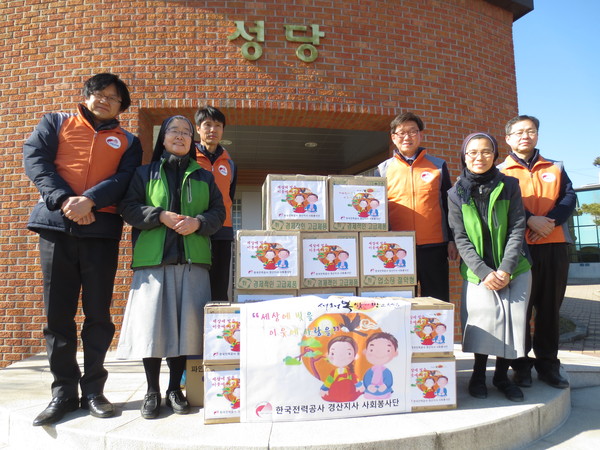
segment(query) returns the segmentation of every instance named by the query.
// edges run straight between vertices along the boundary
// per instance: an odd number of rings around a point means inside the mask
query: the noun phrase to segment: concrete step
[[[105,393],[118,409],[117,416],[107,419],[96,419],[81,410],[70,414],[55,426],[34,428],[30,423],[49,401],[51,377],[45,355],[38,355],[0,370],[0,442],[5,442],[7,450],[16,448],[71,449],[225,449],[238,448],[249,449],[302,448],[395,449],[405,445],[411,448],[518,448],[533,443],[559,429],[569,416],[571,409],[571,390],[556,390],[540,382],[525,390],[525,403],[514,403],[506,400],[500,392],[489,385],[489,397],[483,401],[468,396],[466,386],[471,373],[472,355],[462,353],[457,349],[458,406],[456,410],[401,414],[359,418],[265,424],[225,424],[203,425],[203,410],[194,407],[188,416],[177,416],[164,409],[157,420],[146,420],[140,417],[139,409],[146,389],[146,383],[141,362],[118,361],[109,353],[106,365],[110,374]],[[586,370],[587,358],[569,354],[567,358],[561,357],[574,386],[600,385],[600,371]],[[162,386],[166,386],[168,374],[163,372]]]

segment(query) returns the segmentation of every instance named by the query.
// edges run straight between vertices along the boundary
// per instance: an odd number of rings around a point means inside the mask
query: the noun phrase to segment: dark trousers
[[[44,231],[40,235],[40,253],[43,276],[44,298],[47,324],[44,330],[50,369],[54,377],[52,388],[52,397],[73,398],[78,396],[78,383],[84,396],[94,393],[102,393],[108,374],[104,367],[104,359],[112,340],[115,329],[110,316],[110,309],[117,266],[119,240],[112,239],[90,238],[77,238],[61,232]],[[77,346],[77,327],[75,321],[80,291],[82,299],[82,307],[85,318],[81,333],[84,356],[84,373],[82,377],[76,358]]]
[[[420,295],[424,297],[429,296],[448,302],[450,301],[449,290],[449,269],[447,243],[442,245],[427,247],[417,246],[416,253],[417,276],[420,286]]]
[[[228,240],[211,240],[212,264],[209,272],[211,287],[211,296],[212,300],[221,301],[229,301],[228,291],[230,284],[230,273],[231,255],[232,241]]]
[[[531,358],[520,358],[512,364],[517,369],[523,369],[529,367],[533,364],[538,372],[542,373],[559,368],[560,362],[557,357],[559,344],[559,313],[567,286],[569,266],[568,243],[552,243],[550,244],[530,245],[529,248],[533,262],[532,271],[532,288],[528,307],[526,327],[526,353],[533,349],[535,360]],[[532,339],[530,321],[535,307],[534,330]]]

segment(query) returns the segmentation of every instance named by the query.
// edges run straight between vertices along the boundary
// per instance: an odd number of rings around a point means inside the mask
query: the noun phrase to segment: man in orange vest
[[[390,231],[416,231],[416,248],[417,276],[420,286],[420,295],[433,297],[449,303],[449,268],[448,259],[454,260],[458,259],[458,252],[451,236],[447,220],[447,192],[451,185],[449,173],[445,160],[430,155],[420,145],[424,125],[421,118],[409,111],[396,117],[390,124],[392,140],[396,147],[393,156],[379,165],[375,175],[387,178],[389,220]]]
[[[50,370],[54,378],[52,385],[52,402],[34,419],[33,426],[51,425],[62,419],[64,415],[81,407],[90,411],[91,416],[104,418],[114,416],[114,407],[102,393],[108,374],[104,366],[105,355],[112,341],[115,329],[110,313],[123,221],[117,213],[116,205],[124,195],[135,169],[141,164],[142,148],[139,139],[121,127],[117,117],[131,105],[128,87],[116,74],[100,73],[84,82],[83,100],[76,113],[46,113],[24,145],[24,164],[26,173],[38,189],[41,198],[33,209],[28,224],[29,229],[39,234],[40,261],[43,275],[43,294],[47,323],[44,329]],[[81,332],[83,347],[83,376],[76,358],[78,338],[75,319],[80,293],[85,320]]]
[[[538,140],[539,120],[533,116],[520,115],[510,120],[506,126],[506,141],[512,151],[503,163],[498,166],[502,172],[519,180],[527,221],[526,237],[533,261],[532,274],[532,286],[527,317],[526,350],[527,354],[533,347],[535,358],[526,357],[517,359],[513,364],[515,383],[522,387],[528,387],[532,384],[531,367],[535,366],[540,380],[556,388],[565,388],[569,386],[568,380],[560,374],[560,362],[558,358],[559,334],[559,312],[566,289],[569,267],[568,244],[573,242],[569,232],[567,222],[576,205],[576,194],[561,162],[550,160],[542,157],[536,147]],[[535,308],[535,327],[532,341],[530,326],[533,308]]]
[[[237,178],[237,169],[229,154],[220,144],[226,123],[225,115],[219,110],[211,106],[207,106],[199,108],[195,114],[196,129],[200,137],[200,143],[196,143],[197,161],[202,167],[212,173],[222,195],[226,211],[226,218],[222,228],[211,236],[212,262],[210,274],[212,300],[221,301],[228,301],[229,297],[231,254],[232,242],[234,238],[232,218],[232,205],[235,193]]]

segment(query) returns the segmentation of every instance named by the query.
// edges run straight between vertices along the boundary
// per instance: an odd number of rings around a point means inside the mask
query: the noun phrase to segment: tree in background
[[[579,209],[579,213],[585,213],[589,214],[593,216],[595,225],[600,226],[600,203],[593,203],[589,204],[583,204]],[[598,168],[600,168],[600,155],[594,159],[593,165]]]

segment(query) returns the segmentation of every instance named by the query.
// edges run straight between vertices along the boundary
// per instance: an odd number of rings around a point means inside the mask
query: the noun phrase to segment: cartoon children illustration
[[[223,330],[223,339],[231,346],[231,350],[235,352],[240,352],[240,322],[234,320],[226,324]]]
[[[438,389],[435,392],[435,396],[438,397],[447,397],[448,394],[447,389],[445,386],[448,384],[448,379],[447,377],[442,375],[443,376],[438,377],[437,382]]]
[[[406,267],[406,263],[405,259],[407,254],[406,250],[402,248],[399,248],[396,252],[396,256],[397,258],[395,264],[396,267],[402,268]]]
[[[282,269],[288,269],[289,267],[289,263],[287,259],[289,258],[290,254],[289,250],[283,248],[279,250],[277,255],[279,259],[276,264],[277,268]]]
[[[373,334],[367,339],[364,353],[367,361],[373,365],[365,374],[364,377],[361,390],[364,391],[364,398],[369,399],[386,399],[390,397],[392,393],[393,378],[392,372],[384,366],[398,355],[398,340],[392,335],[385,332],[378,332]]]
[[[433,330],[434,332],[432,325],[428,323],[423,326],[422,330],[421,341],[422,345],[433,345]]]
[[[223,397],[227,399],[230,403],[232,409],[240,409],[240,380],[236,378],[232,378],[227,381],[223,387]]]
[[[358,212],[359,212],[358,216],[363,218],[369,216],[368,209],[368,204],[367,199],[363,198],[359,201],[358,206]]]
[[[296,213],[305,213],[305,198],[303,194],[299,193],[295,196],[295,198],[292,206],[294,207],[293,212]]]
[[[385,259],[384,264],[384,268],[395,268],[394,253],[392,249],[389,249],[385,251],[384,255]]]
[[[377,217],[379,216],[378,212],[378,208],[380,204],[379,200],[372,198],[369,203],[370,210],[369,208],[368,215],[371,217]]]
[[[336,261],[337,257],[335,253],[336,252],[328,252],[325,258],[327,262],[325,264],[325,270],[328,271],[336,271],[337,269]]]
[[[275,270],[277,266],[276,265],[275,259],[276,255],[275,251],[272,249],[268,249],[264,254],[265,262],[264,260],[263,265],[264,269],[269,270]]]
[[[316,202],[318,201],[318,195],[314,193],[311,193],[307,195],[306,200],[308,203],[305,208],[306,212],[315,213],[316,213],[318,209],[317,206]]]
[[[357,382],[357,378],[354,372],[354,362],[357,357],[358,348],[356,343],[352,337],[346,335],[342,335],[333,338],[329,341],[328,346],[327,359],[332,365],[336,367],[325,380],[320,390],[321,397],[326,401],[335,402],[347,402],[356,400],[361,394],[358,388],[362,384]]]
[[[430,377],[429,377],[424,380],[424,382],[422,387],[423,393],[423,398],[435,398],[435,388],[436,382],[434,378]]]
[[[446,324],[440,323],[436,325],[435,330],[436,335],[434,339],[433,338],[433,343],[438,344],[445,344],[445,338],[444,334],[447,330]]]
[[[348,265],[347,261],[349,257],[349,253],[343,250],[338,253],[337,257],[339,261],[336,266],[337,269],[342,270],[348,270]]]

